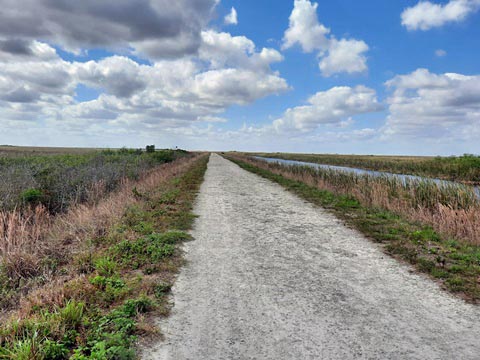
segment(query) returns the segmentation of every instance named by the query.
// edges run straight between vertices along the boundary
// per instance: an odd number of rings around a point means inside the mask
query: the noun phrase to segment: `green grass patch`
[[[132,241],[130,240],[124,240],[113,247],[112,252],[114,257],[123,265],[137,269],[142,267],[160,262],[163,258],[171,257],[174,253],[176,248],[175,245],[180,242],[190,239],[190,236],[186,233],[178,231],[173,231],[161,234],[155,233],[140,238]]]
[[[114,260],[108,257],[99,257],[94,263],[94,267],[97,272],[102,276],[111,276],[115,274],[117,270],[118,265],[117,264]]]

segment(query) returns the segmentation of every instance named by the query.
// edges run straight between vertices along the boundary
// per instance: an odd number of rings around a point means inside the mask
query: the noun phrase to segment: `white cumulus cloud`
[[[343,39],[341,40],[331,39],[328,55],[321,59],[319,66],[324,76],[330,76],[336,73],[344,72],[349,73],[361,73],[368,70],[367,61],[365,54],[369,49],[368,45],[364,41],[356,40],[351,40]]]
[[[347,122],[351,123],[353,116],[361,114],[377,112],[383,109],[383,106],[378,102],[375,90],[369,88],[364,86],[359,86],[353,87],[344,86],[340,87],[334,87],[326,91],[317,92],[316,94],[309,98],[306,105],[294,107],[286,110],[283,116],[273,122],[273,127],[278,131],[294,131],[307,132],[312,131],[322,124],[335,124],[341,127]]]
[[[233,7],[232,6],[230,13],[226,15],[224,19],[224,23],[227,25],[237,25],[238,23],[238,17],[236,9]]]
[[[269,69],[272,63],[283,61],[283,56],[277,50],[269,48],[263,48],[260,52],[256,52],[256,48],[253,41],[244,36],[233,36],[228,33],[208,30],[202,32],[202,44],[199,50],[199,58],[209,62],[212,68],[233,67],[256,69],[263,71]]]
[[[480,9],[480,0],[450,0],[448,3],[444,4],[433,3],[429,1],[421,1],[413,7],[406,8],[401,15],[401,23],[409,30],[428,30],[436,27],[440,27],[448,23],[459,22],[465,20],[468,15],[477,11]]]
[[[287,49],[297,44],[299,44],[305,52],[311,52],[315,50],[324,50],[328,48],[329,42],[327,36],[331,31],[319,22],[317,14],[318,3],[312,3],[308,0],[295,0],[293,9],[289,19],[289,28],[285,31],[283,49]]]
[[[51,46],[37,41],[14,44],[1,44],[0,49],[0,109],[2,116],[0,122],[4,127],[12,127],[15,122],[26,121],[33,123],[45,122],[51,126],[64,131],[84,131],[102,126],[109,131],[172,131],[179,128],[187,129],[196,123],[207,123],[225,121],[219,115],[232,105],[245,105],[267,96],[280,93],[289,89],[287,82],[269,66],[284,59],[275,49],[264,48],[257,51],[254,43],[246,37],[234,37],[229,34],[207,30],[202,32],[198,56],[166,60],[159,60],[151,64],[141,64],[125,56],[115,55],[103,59],[84,62],[69,62],[62,60]],[[101,94],[97,99],[82,102],[75,99],[76,90],[79,84],[99,90]]]
[[[293,9],[289,19],[289,28],[285,31],[282,48],[287,49],[299,44],[303,51],[309,53],[317,51],[320,59],[319,67],[324,76],[331,76],[337,73],[360,73],[365,72],[368,68],[367,63],[367,59],[365,54],[369,49],[368,45],[362,40],[348,39],[342,39],[338,40],[332,35],[330,35],[330,29],[321,24],[318,19],[317,13],[318,3],[313,3],[309,0],[295,0]]]
[[[397,76],[386,83],[387,87],[394,91],[388,99],[390,113],[383,131],[388,136],[426,137],[467,139],[480,135],[480,75],[468,76],[454,73],[436,74],[432,73],[426,69],[419,69],[409,74]]]

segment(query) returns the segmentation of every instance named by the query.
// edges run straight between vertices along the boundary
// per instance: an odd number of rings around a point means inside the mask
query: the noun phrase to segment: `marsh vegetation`
[[[400,156],[346,155],[312,154],[269,153],[268,153],[257,153],[254,155],[290,160],[294,160],[322,164],[351,167],[400,174],[407,174],[461,182],[477,185],[480,185],[480,156],[466,154],[462,156],[440,157]]]
[[[181,151],[164,150],[151,153],[146,153],[141,150],[122,149],[118,150],[87,151],[74,153],[57,154],[32,152],[10,151],[0,158],[0,210],[5,211],[41,204],[51,213],[65,212],[70,205],[96,200],[105,194],[114,190],[126,179],[134,180],[138,179],[148,170],[158,165],[169,162],[186,154]]]
[[[42,155],[39,159],[26,156],[4,159],[6,166],[15,167],[21,165],[55,168],[61,176],[74,179],[73,174],[81,174],[80,188],[87,192],[96,191],[94,196],[81,200],[76,196],[62,208],[48,206],[50,202],[19,202],[14,210],[3,210],[0,220],[0,320],[0,359],[135,359],[135,342],[139,336],[155,335],[157,331],[147,318],[148,314],[162,315],[168,312],[166,298],[175,274],[182,262],[177,244],[189,239],[187,232],[194,218],[190,211],[206,167],[207,155],[171,151],[148,154],[123,149],[122,151],[67,155]],[[91,177],[84,175],[107,169],[104,174],[116,174],[112,177]],[[104,186],[109,179],[114,179],[111,189]],[[39,187],[43,194],[45,187]],[[101,191],[97,191],[99,181]]]

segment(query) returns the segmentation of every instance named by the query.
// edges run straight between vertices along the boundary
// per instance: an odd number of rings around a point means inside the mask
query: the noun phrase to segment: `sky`
[[[78,3],[67,0],[0,0],[0,144],[36,146],[106,147],[141,147],[154,143],[158,148],[177,147],[192,150],[421,155],[456,155],[480,152],[480,0],[400,0],[396,1],[352,0],[175,0],[84,0]]]

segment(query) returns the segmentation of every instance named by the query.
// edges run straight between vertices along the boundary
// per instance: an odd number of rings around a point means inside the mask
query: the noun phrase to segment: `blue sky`
[[[147,143],[168,147],[178,146],[189,149],[344,153],[445,155],[480,152],[480,78],[478,66],[480,58],[480,0],[422,1],[323,1],[181,0],[166,9],[163,1],[143,0],[133,8],[127,0],[106,1],[100,7],[92,0],[65,8],[43,0],[36,3],[22,0],[12,4],[0,17],[0,63],[0,143],[47,146],[143,147]],[[226,18],[233,10],[236,14],[235,22]],[[61,19],[54,14],[68,10]],[[14,8],[22,9],[22,19]]]
[[[268,123],[268,114],[280,116],[285,108],[298,105],[315,92],[340,85],[354,85],[363,84],[376,89],[380,98],[385,97],[385,88],[384,83],[396,74],[406,74],[421,68],[426,68],[435,73],[455,72],[472,75],[478,74],[480,57],[480,12],[471,16],[461,24],[452,24],[426,32],[409,32],[401,25],[399,14],[408,6],[414,5],[418,1],[368,1],[338,0],[336,1],[318,1],[319,6],[318,11],[319,20],[334,31],[337,36],[350,36],[365,40],[371,47],[368,57],[369,69],[367,73],[352,75],[339,74],[333,77],[327,78],[321,76],[315,54],[304,54],[297,48],[284,51],[285,61],[272,67],[288,79],[293,91],[277,97],[269,98],[259,102],[258,107],[262,112],[256,121]],[[232,34],[243,35],[255,40],[257,46],[280,48],[284,32],[288,25],[288,18],[292,10],[292,4],[288,1],[269,1],[261,2],[248,0],[238,1],[223,1],[224,11],[228,11],[231,6],[235,6],[239,14],[239,23],[234,29],[229,29]],[[253,115],[250,108],[236,108],[231,113],[232,117],[238,114],[247,118]],[[447,56],[437,57],[434,52],[439,49],[447,51]]]

